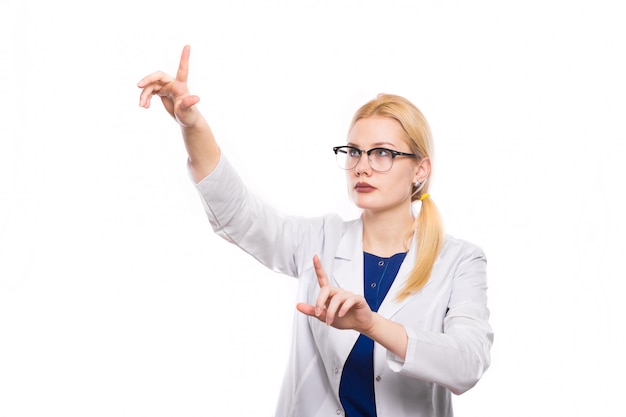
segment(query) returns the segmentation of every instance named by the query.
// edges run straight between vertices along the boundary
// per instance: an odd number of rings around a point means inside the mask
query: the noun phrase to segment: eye
[[[346,154],[350,157],[355,158],[360,156],[360,152],[358,149],[352,148],[348,148]]]
[[[388,158],[392,156],[391,152],[389,150],[381,148],[377,148],[379,149],[375,149],[373,153],[376,158]]]

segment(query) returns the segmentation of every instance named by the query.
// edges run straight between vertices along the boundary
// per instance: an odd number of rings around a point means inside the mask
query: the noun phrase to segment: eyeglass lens
[[[338,166],[343,169],[348,170],[355,168],[359,162],[360,158],[364,155],[368,157],[369,163],[372,169],[383,172],[391,169],[393,162],[393,155],[388,151],[384,149],[374,149],[368,156],[366,152],[360,151],[356,149],[348,147],[338,148],[336,155]]]

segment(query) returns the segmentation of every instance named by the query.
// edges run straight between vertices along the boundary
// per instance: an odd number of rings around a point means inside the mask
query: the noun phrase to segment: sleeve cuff
[[[414,330],[406,326],[405,325],[405,330],[407,334],[407,346],[406,350],[405,359],[401,358],[389,351],[387,351],[387,359],[388,365],[391,370],[395,372],[401,372],[407,367],[411,367],[411,361],[416,357],[415,353],[417,345],[416,334]]]
[[[218,163],[214,169],[206,176],[202,179],[196,183],[193,178],[189,161],[188,158],[186,164],[189,177],[198,189],[206,188],[208,183],[218,180],[222,173],[224,169],[224,165],[226,164],[226,159],[222,152],[221,154]]]

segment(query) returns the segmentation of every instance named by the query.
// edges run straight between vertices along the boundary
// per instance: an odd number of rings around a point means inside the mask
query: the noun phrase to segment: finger
[[[339,293],[334,295],[328,304],[326,310],[326,324],[331,325],[334,321],[336,317],[341,317],[341,315],[338,315],[337,312],[342,310],[344,306],[348,300],[349,295],[346,293]],[[350,307],[348,307],[344,310],[347,312]]]
[[[298,303],[296,306],[297,310],[306,315],[315,317],[315,311],[314,306],[304,303]]]
[[[150,84],[155,83],[166,84],[174,80],[171,76],[161,71],[157,71],[153,73],[146,76],[139,81],[137,85],[140,88],[144,88]]]
[[[328,303],[330,298],[334,295],[332,288],[328,286],[325,286],[321,288],[316,301],[315,308],[315,314],[318,318],[323,313],[326,308],[326,304]]]
[[[150,99],[152,95],[156,94],[165,86],[173,80],[170,76],[160,71],[159,71],[146,76],[136,85],[140,88],[144,88],[140,96],[140,101],[139,106],[147,108],[150,106]]]
[[[317,318],[320,321],[325,323],[326,321],[326,315],[323,313],[319,316],[316,315],[314,306],[304,303],[298,303],[296,306],[297,310],[302,313],[308,316]]]
[[[329,284],[328,278],[327,275],[324,270],[321,262],[318,256],[316,254],[313,259],[313,262],[318,281],[320,287],[328,286]]]
[[[145,88],[144,88],[140,96],[140,102],[139,104],[141,107],[148,108],[150,107],[150,100],[153,94],[156,94],[154,90],[154,86],[150,86]]]
[[[163,96],[168,91],[165,91],[167,86],[163,86],[159,84],[153,83],[145,87],[142,92],[140,96],[140,106],[147,108],[151,107],[150,106],[150,101],[153,95]]]
[[[177,80],[186,83],[188,78],[189,63],[190,49],[190,45],[185,45],[181,54],[179,66],[176,77]]]
[[[345,299],[345,300],[341,306],[337,313],[337,317],[340,318],[344,317],[350,310],[358,304],[358,301],[355,296],[351,296],[351,297]]]

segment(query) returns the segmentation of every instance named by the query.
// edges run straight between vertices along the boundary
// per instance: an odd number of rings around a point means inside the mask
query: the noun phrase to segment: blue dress
[[[374,341],[366,336],[360,334],[345,364],[341,377],[339,395],[347,417],[376,417],[376,409],[374,389],[373,353]],[[367,302],[372,311],[377,312],[396,276],[407,253],[398,253],[389,258],[383,258],[364,252],[364,295]]]

